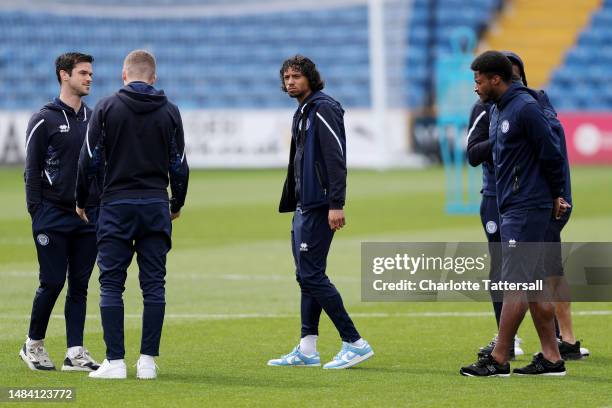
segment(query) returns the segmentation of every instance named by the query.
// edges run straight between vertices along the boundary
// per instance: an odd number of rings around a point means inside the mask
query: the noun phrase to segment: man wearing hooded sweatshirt
[[[91,183],[88,200],[82,203],[91,222],[85,223],[74,212],[75,199],[74,194],[78,157],[92,112],[81,99],[89,93],[93,72],[92,68],[93,58],[89,55],[71,52],[60,55],[55,61],[57,78],[60,85],[60,95],[30,118],[26,135],[26,161],[24,174],[27,208],[32,218],[32,230],[39,262],[39,285],[34,298],[28,336],[19,354],[31,370],[56,370],[44,346],[44,339],[52,310],[66,280],[68,285],[64,309],[68,350],[62,367],[62,371],[92,371],[99,368],[83,344],[88,284],[96,258],[95,226],[99,193],[98,183]]]
[[[296,366],[317,367],[321,365],[319,354],[316,350],[319,320],[323,309],[329,316],[342,338],[342,348],[333,360],[324,365],[324,369],[344,369],[364,361],[374,355],[371,346],[361,337],[344,307],[341,296],[326,274],[326,260],[334,234],[345,225],[344,211],[346,183],[346,143],[342,107],[337,101],[322,92],[324,84],[314,63],[304,56],[297,55],[284,61],[280,71],[282,89],[298,101],[299,105],[293,117],[292,137],[288,170],[279,207],[279,212],[294,212],[292,227],[292,247],[296,268],[296,278],[301,290],[301,340],[291,353],[268,361],[268,366]]]
[[[494,51],[487,51],[476,58],[472,64],[477,92],[483,102],[492,101],[489,136],[491,140],[497,193],[497,200],[501,221],[502,260],[502,281],[513,284],[504,293],[498,339],[492,352],[471,365],[461,368],[460,373],[467,376],[510,376],[509,349],[513,345],[516,332],[528,308],[539,336],[542,349],[526,367],[513,370],[517,375],[565,375],[565,366],[560,356],[555,334],[553,305],[541,297],[542,292],[528,292],[522,289],[530,283],[536,282],[540,271],[537,267],[543,254],[540,242],[544,242],[551,216],[558,219],[570,207],[563,198],[565,183],[564,159],[560,149],[558,138],[554,135],[539,104],[522,84],[512,82],[512,64],[504,54]]]
[[[125,86],[112,96],[100,100],[94,110],[88,131],[80,153],[76,188],[77,212],[83,219],[88,219],[84,209],[92,176],[104,162],[104,179],[97,232],[101,289],[100,308],[107,357],[91,378],[126,378],[124,339],[124,309],[122,296],[129,264],[135,251],[139,268],[139,278],[144,300],[141,347],[137,367],[137,379],[152,379],[157,377],[157,367],[153,357],[158,356],[165,309],[165,290],[166,256],[171,247],[171,220],[178,218],[186,196],[189,171],[186,159],[182,122],[178,107],[170,102],[162,91],[152,87],[156,80],[156,64],[153,55],[142,49],[130,52],[124,62],[122,75]],[[168,183],[173,197],[169,199],[167,191]]]
[[[472,107],[468,126],[467,145],[468,162],[475,167],[481,164],[483,173],[482,198],[480,209],[481,222],[489,244],[489,251],[491,262],[491,267],[489,277],[490,281],[499,281],[501,277],[501,239],[499,214],[496,197],[495,173],[493,163],[491,143],[489,139],[489,129],[490,111],[493,104],[491,101],[485,102],[479,99]],[[515,56],[517,60],[511,59],[513,63],[513,81],[518,81],[527,87],[527,82],[522,61],[517,55],[509,52],[503,52],[510,60],[510,55]],[[492,302],[497,326],[499,327],[502,305],[502,293],[498,291],[491,291]],[[509,356],[512,361],[516,355],[525,354],[520,345],[521,340],[516,336],[513,347],[510,347]],[[495,345],[497,335],[489,344],[480,348],[478,353],[480,357],[491,352]]]
[[[489,139],[489,111],[492,103],[484,104],[480,99],[474,106],[470,120],[467,150],[469,162],[472,166],[483,165],[483,198],[481,208],[482,223],[490,243],[492,264],[491,281],[498,281],[501,270],[501,248],[499,244],[501,238],[498,226],[499,211],[497,207],[494,169],[493,168],[491,143]],[[576,340],[573,333],[569,301],[560,301],[567,290],[567,282],[563,276],[563,269],[561,262],[560,246],[547,244],[547,257],[544,264],[548,269],[547,276],[551,285],[562,294],[554,296],[558,301],[554,302],[556,329],[561,357],[565,360],[580,359],[590,354],[588,349],[581,347],[580,341]],[[566,177],[563,199],[572,206],[570,174],[564,131],[555,111],[543,89],[538,91],[528,88],[528,91],[543,109],[554,134],[559,137],[560,150],[564,158],[564,169]],[[544,242],[561,243],[561,232],[570,217],[572,208],[570,207],[560,218],[550,220]],[[512,78],[513,82],[528,86],[524,64],[519,55],[510,51],[501,51],[511,61],[513,71]],[[495,314],[498,327],[501,313],[502,302],[499,294],[492,294]],[[480,348],[479,357],[491,353],[495,345],[497,335],[487,346]],[[523,353],[517,336],[514,347],[510,349],[510,359]]]

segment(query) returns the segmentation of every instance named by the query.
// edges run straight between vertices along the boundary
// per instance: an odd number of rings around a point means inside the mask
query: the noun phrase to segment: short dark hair
[[[512,78],[512,63],[505,55],[497,51],[486,51],[474,59],[471,65],[471,69],[485,75],[489,78],[494,75],[499,75],[505,83],[509,83]]]
[[[76,52],[70,52],[59,55],[55,62],[57,79],[61,86],[61,83],[60,71],[63,70],[67,72],[71,75],[72,71],[77,64],[84,62],[93,63],[94,58],[90,55]]]
[[[289,68],[293,68],[303,74],[308,80],[311,91],[314,92],[324,89],[325,84],[320,75],[314,62],[310,59],[301,55],[296,55],[290,58],[289,58],[284,61],[280,70],[281,88],[285,93],[287,90],[284,81],[284,74]]]

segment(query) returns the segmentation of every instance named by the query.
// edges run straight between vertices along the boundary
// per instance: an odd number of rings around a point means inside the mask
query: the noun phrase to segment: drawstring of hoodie
[[[65,110],[62,109],[63,114],[65,118],[68,129],[67,127],[67,131],[70,131],[70,126]]]
[[[63,114],[65,118],[66,123],[68,128],[67,131],[70,131],[70,126],[69,121],[67,117],[67,115],[64,109],[62,109]],[[86,122],[87,120],[87,108],[85,107],[83,107],[84,113],[84,117],[83,122]]]

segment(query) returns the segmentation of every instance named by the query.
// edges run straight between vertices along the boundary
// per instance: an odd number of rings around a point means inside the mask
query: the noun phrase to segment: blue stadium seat
[[[86,99],[90,104],[121,87],[121,65],[126,53],[135,48],[144,48],[155,52],[158,62],[159,84],[169,96],[186,108],[292,107],[292,101],[279,91],[278,69],[281,62],[288,56],[299,53],[312,57],[317,63],[332,92],[346,106],[368,106],[370,102],[369,78],[370,70],[368,12],[364,4],[317,9],[301,12],[279,11],[240,15],[145,19],[130,17],[60,15],[33,11],[0,11],[0,82],[5,98],[0,98],[0,109],[32,109],[56,95],[57,87],[53,65],[56,56],[71,49],[90,53],[95,57],[93,93]],[[407,83],[403,103],[412,108],[422,107],[427,98],[429,81],[436,57],[448,49],[449,26],[466,25],[477,31],[491,17],[501,0],[440,0],[433,2],[426,0],[413,0],[409,11],[408,26],[387,31],[388,37],[409,44],[400,67],[388,66],[391,81]],[[134,4],[173,4],[173,0],[100,0],[110,6],[128,1]],[[203,0],[178,0],[183,4],[200,4]],[[387,15],[388,21],[399,21],[400,13]],[[435,47],[430,58],[429,48],[431,39],[436,39]],[[209,4],[223,4],[223,0],[204,0]],[[602,16],[595,22],[605,25],[608,17]],[[597,45],[608,37],[595,35]],[[326,33],[322,41],[312,33]],[[609,54],[602,53],[602,60],[610,61]]]
[[[593,14],[590,25],[585,28],[574,47],[567,52],[563,62],[553,74],[547,88],[553,102],[558,105],[558,110],[610,110],[612,106],[612,83],[609,79],[612,75],[612,0],[605,0],[598,11]]]

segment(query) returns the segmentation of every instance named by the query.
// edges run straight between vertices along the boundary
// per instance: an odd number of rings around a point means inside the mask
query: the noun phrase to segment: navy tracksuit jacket
[[[143,82],[132,82],[113,95],[99,101],[94,110],[86,138],[81,150],[76,190],[77,205],[81,206],[86,202],[90,178],[100,167],[104,167],[104,182],[97,231],[101,292],[100,306],[108,359],[120,359],[124,357],[123,313],[123,294],[128,267],[135,251],[139,268],[139,278],[144,300],[141,353],[154,356],[158,355],[165,308],[165,272],[166,256],[171,246],[171,232],[170,211],[179,212],[184,203],[187,190],[189,170],[186,158],[182,122],[178,108],[166,98],[163,92]],[[172,196],[169,200],[167,190],[170,183]]]
[[[343,109],[339,103],[321,91],[310,94],[297,109],[293,118],[291,147],[287,174],[279,207],[279,212],[295,212],[292,223],[292,246],[296,269],[296,277],[301,289],[301,318],[302,322],[301,337],[318,334],[319,319],[322,309],[326,312],[334,324],[343,340],[347,342],[357,341],[360,336],[344,307],[341,296],[326,274],[326,265],[327,257],[334,233],[330,228],[328,222],[328,209],[342,209],[345,203],[346,179],[346,139],[343,120]]]
[[[540,268],[535,268],[535,264],[540,258],[538,246],[514,246],[516,242],[543,242],[552,216],[551,212],[554,198],[564,195],[566,181],[565,160],[561,152],[559,139],[552,131],[542,108],[526,87],[516,83],[511,85],[508,89],[491,109],[490,134],[495,172],[498,206],[502,222],[501,231],[502,248],[504,252],[502,270],[502,279],[521,283],[534,280],[534,273]]]
[[[82,346],[86,311],[87,289],[96,256],[95,227],[99,194],[99,174],[93,172],[87,201],[82,204],[86,208],[90,224],[83,222],[76,214],[74,193],[79,152],[84,140],[91,111],[83,102],[77,113],[57,97],[30,118],[26,135],[26,160],[24,176],[27,208],[32,218],[32,230],[36,246],[39,265],[39,285],[34,298],[28,337],[35,340],[44,339],[52,310],[67,278],[68,284],[65,307],[67,347]]]

